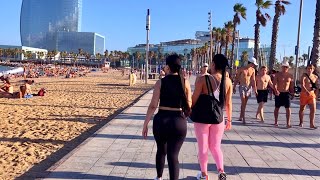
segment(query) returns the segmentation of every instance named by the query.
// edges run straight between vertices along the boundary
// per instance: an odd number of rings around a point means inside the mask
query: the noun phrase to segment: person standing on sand
[[[245,123],[245,111],[248,100],[252,93],[252,91],[253,89],[256,95],[257,93],[257,91],[255,77],[255,67],[258,66],[256,59],[252,57],[248,62],[248,65],[239,69],[238,70],[235,79],[233,88],[233,92],[235,95],[236,91],[236,87],[239,82],[239,90],[241,101],[241,110],[240,114],[239,121],[243,121],[244,125]]]
[[[275,108],[274,112],[275,122],[274,126],[278,126],[278,120],[279,110],[281,106],[284,106],[286,110],[286,116],[287,128],[291,128],[291,107],[290,109],[291,103],[292,98],[293,100],[294,94],[294,88],[293,75],[288,72],[288,71],[290,67],[288,62],[284,61],[282,64],[282,70],[275,75],[274,85],[275,91]]]
[[[183,110],[190,110],[192,102],[191,99],[191,88],[188,80],[184,79],[181,69],[181,61],[178,55],[174,54],[167,57],[165,69],[166,75],[165,77],[157,81],[154,87],[153,96],[149,105],[143,127],[142,136],[147,139],[148,131],[148,124],[159,104],[159,112],[154,116],[153,127],[153,133],[157,145],[156,164],[157,175],[156,180],[161,180],[164,168],[166,154],[168,163],[170,180],[178,180],[179,176],[179,166],[178,155],[186,136],[187,130],[187,121]]]
[[[262,120],[260,121],[264,122],[264,113],[263,109],[264,103],[266,103],[268,99],[268,91],[269,93],[268,87],[272,89],[272,90],[274,89],[273,84],[269,75],[267,75],[267,68],[266,66],[262,66],[259,73],[256,77],[257,94],[256,99],[257,97],[257,103],[259,104],[256,115],[256,118]]]
[[[317,84],[318,78],[313,72],[314,72],[315,68],[313,65],[308,65],[307,68],[307,72],[302,75],[300,80],[301,84],[301,88],[300,101],[300,107],[299,116],[300,122],[299,126],[303,128],[303,120],[304,112],[306,105],[309,105],[310,111],[310,128],[314,129],[318,129],[315,125],[315,121],[316,103],[316,99],[318,95],[319,91],[319,88]]]

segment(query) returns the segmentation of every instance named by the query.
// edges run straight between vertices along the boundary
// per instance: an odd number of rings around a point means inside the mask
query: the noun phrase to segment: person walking
[[[292,74],[288,72],[290,67],[289,63],[285,60],[282,64],[282,71],[277,73],[275,77],[274,85],[275,91],[275,107],[274,112],[275,122],[274,126],[278,126],[278,120],[279,110],[281,106],[284,106],[286,110],[286,114],[287,128],[291,128],[291,107],[290,109],[291,103],[292,98],[293,100],[294,94],[294,84],[293,79],[294,79]]]
[[[300,80],[302,88],[301,90],[300,99],[300,107],[299,116],[300,122],[299,126],[303,128],[303,120],[304,112],[306,105],[309,105],[310,109],[310,128],[314,129],[318,129],[315,125],[315,120],[316,104],[316,100],[318,93],[318,89],[319,89],[317,84],[318,78],[319,77],[314,74],[315,67],[311,64],[307,66],[307,73],[305,73],[301,76]]]
[[[221,148],[221,143],[225,128],[227,129],[231,129],[232,107],[232,83],[230,78],[226,77],[226,69],[228,66],[228,61],[226,57],[222,54],[218,54],[214,56],[212,64],[212,69],[214,69],[214,75],[207,75],[200,77],[195,85],[195,89],[192,98],[193,106],[193,110],[198,106],[201,100],[201,96],[205,95],[209,96],[214,97],[217,103],[218,107],[214,106],[212,107],[221,112],[219,113],[214,113],[216,117],[212,117],[218,121],[216,122],[212,121],[208,122],[208,121],[205,122],[200,119],[193,119],[193,115],[191,117],[194,122],[194,129],[198,144],[198,155],[201,171],[198,175],[196,179],[203,180],[208,180],[207,163],[208,165],[208,150],[210,150],[215,161],[219,174],[218,176],[219,180],[223,180],[226,179],[226,174],[224,171],[223,158],[223,154]],[[224,108],[226,109],[227,119],[227,125],[225,125],[223,114],[220,110]],[[204,114],[205,117],[209,115]]]
[[[258,66],[257,60],[256,59],[252,57],[248,62],[248,65],[239,69],[237,72],[236,77],[234,83],[233,89],[234,95],[236,92],[236,87],[239,82],[239,92],[241,100],[241,110],[240,114],[239,121],[242,121],[245,125],[245,113],[246,107],[248,100],[251,96],[252,92],[252,87],[256,95],[257,93],[255,78],[256,73],[255,72],[255,67]]]
[[[187,126],[186,115],[188,115],[192,103],[191,98],[191,90],[190,83],[183,76],[181,69],[181,60],[178,55],[174,54],[167,57],[166,61],[166,65],[164,69],[166,73],[165,77],[157,81],[154,88],[153,96],[150,103],[144,123],[142,134],[145,139],[148,133],[148,124],[159,103],[159,111],[155,116],[153,122],[153,133],[157,145],[156,164],[157,175],[156,180],[161,180],[164,168],[166,154],[168,163],[170,180],[178,180],[179,176],[179,166],[178,155],[186,136]]]
[[[264,107],[264,103],[266,103],[268,99],[268,95],[269,91],[268,88],[274,89],[273,84],[271,80],[271,78],[267,73],[267,67],[265,66],[261,66],[259,74],[256,77],[257,94],[256,99],[257,97],[257,103],[259,104],[256,115],[256,118],[261,120],[261,122],[264,122],[264,113],[263,109]]]

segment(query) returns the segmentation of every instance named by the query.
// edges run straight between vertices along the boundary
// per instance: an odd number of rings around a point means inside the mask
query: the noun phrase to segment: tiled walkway
[[[288,180],[299,179],[303,180],[310,179],[320,179],[320,130],[314,130],[298,127],[298,105],[293,104],[292,116],[294,126],[290,129],[285,128],[285,109],[280,109],[280,127],[272,127],[273,119],[273,113],[274,101],[267,102],[265,110],[266,122],[260,123],[254,119],[257,106],[256,101],[252,98],[249,102],[246,112],[247,114],[247,125],[242,125],[240,122],[234,121],[232,131],[225,132],[222,149],[224,153],[225,167],[229,179],[255,180],[256,179],[279,179]],[[156,148],[155,141],[153,140],[151,124],[149,130],[149,139],[144,141],[141,137],[141,132],[143,123],[152,92],[149,92],[144,96],[133,106],[129,108],[119,115],[76,149],[54,166],[49,169],[50,173],[47,179],[152,179],[156,176],[155,167],[155,158]],[[189,121],[187,137],[180,154],[181,171],[180,169],[180,179],[194,179],[199,169],[197,158],[197,148],[196,141],[193,130],[193,125]],[[234,96],[233,101],[233,112],[234,120],[238,119],[240,104],[240,100],[238,96]],[[209,167],[211,179],[217,179],[215,164],[210,156],[210,163]],[[317,124],[320,125],[320,116],[318,111],[317,117]],[[164,179],[168,179],[167,167],[164,174]],[[305,126],[309,125],[307,115]]]

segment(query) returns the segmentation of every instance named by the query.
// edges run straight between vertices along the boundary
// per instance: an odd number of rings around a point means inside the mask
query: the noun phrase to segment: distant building
[[[20,46],[4,45],[0,45],[0,49],[5,49],[18,50],[17,54],[13,55],[6,55],[0,56],[1,61],[2,60],[6,60],[7,58],[19,60],[23,60],[26,59],[25,55],[21,52],[24,51],[26,55],[26,53],[31,53],[32,57],[32,59],[44,59],[46,56],[48,52],[46,49],[32,48],[34,47]],[[40,57],[40,52],[44,53],[43,54],[43,57]]]
[[[20,26],[21,42],[22,46],[26,46],[46,49],[50,51],[54,50],[61,51],[69,51],[77,52],[79,48],[83,49],[90,54],[103,53],[105,48],[104,37],[95,33],[85,32],[81,32],[82,4],[82,0],[23,0],[21,9]]]
[[[170,54],[171,53],[175,53],[184,55],[185,54],[189,54],[193,48],[197,48],[203,46],[203,44],[201,44],[199,40],[193,39],[184,39],[182,40],[178,40],[165,42],[161,42],[160,44],[153,45],[155,44],[151,44],[149,48],[150,51],[159,52],[162,54],[166,54],[166,53]],[[131,54],[132,54],[136,52],[145,53],[146,51],[146,44],[140,44],[133,47],[130,47],[126,50]]]

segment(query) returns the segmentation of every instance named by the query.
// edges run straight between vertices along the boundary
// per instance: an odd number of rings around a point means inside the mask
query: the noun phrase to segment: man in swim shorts
[[[260,121],[264,122],[264,113],[263,109],[264,103],[266,103],[268,99],[269,87],[272,89],[274,88],[272,83],[271,78],[267,73],[267,68],[266,66],[262,66],[259,73],[256,77],[257,94],[256,99],[257,97],[257,103],[259,104],[256,115],[256,118],[262,120]]]
[[[278,72],[275,77],[274,84],[276,94],[275,95],[275,108],[274,112],[275,122],[274,126],[278,126],[278,120],[279,110],[281,106],[284,106],[286,110],[286,114],[287,128],[291,128],[291,110],[290,105],[291,107],[291,99],[293,99],[294,95],[294,88],[293,75],[288,72],[288,71],[290,67],[288,62],[286,61],[285,60],[282,64],[282,68],[281,72]]]
[[[252,91],[252,87],[256,95],[257,93],[256,89],[255,74],[255,67],[258,65],[256,59],[252,57],[248,62],[248,65],[239,69],[238,69],[235,80],[233,88],[234,93],[236,93],[236,86],[239,82],[239,90],[241,101],[241,111],[239,119],[239,121],[242,121],[245,125],[245,111],[248,99],[251,97]]]
[[[317,84],[318,78],[313,72],[314,72],[315,68],[313,65],[308,65],[307,68],[307,72],[302,75],[300,80],[301,84],[300,104],[300,108],[299,115],[300,122],[299,126],[303,128],[303,120],[304,112],[306,105],[309,105],[310,111],[310,128],[314,129],[318,129],[315,125],[315,120],[316,102],[316,98],[318,94],[318,89],[319,89]]]

